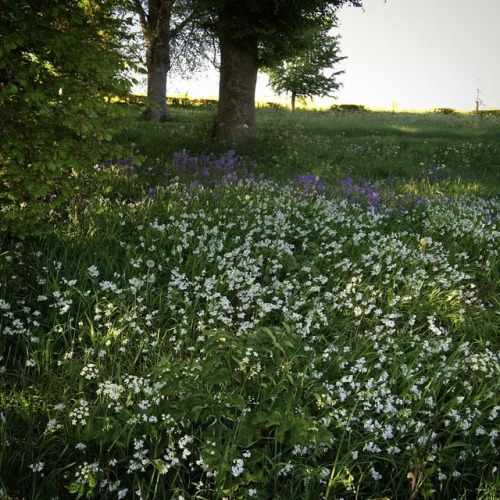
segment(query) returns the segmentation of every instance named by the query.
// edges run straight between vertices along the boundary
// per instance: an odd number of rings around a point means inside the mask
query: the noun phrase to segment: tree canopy
[[[330,33],[335,20],[326,18],[323,25],[305,34],[304,48],[293,56],[276,62],[273,66],[265,69],[270,79],[270,85],[276,93],[289,93],[291,97],[291,106],[294,110],[296,98],[302,99],[317,96],[329,96],[341,86],[336,77],[343,71],[334,71],[333,66],[343,59],[339,54],[338,38]]]
[[[318,29],[325,24],[325,19],[332,19],[337,9],[344,4],[348,3],[355,6],[361,6],[362,2],[358,0],[336,0],[332,1],[318,0],[251,0],[243,2],[235,2],[231,0],[198,0],[204,14],[204,25],[212,31],[218,37],[229,36],[237,40],[258,39],[259,61],[259,66],[266,66],[289,57],[305,49],[310,42],[310,37],[304,36],[314,28]]]

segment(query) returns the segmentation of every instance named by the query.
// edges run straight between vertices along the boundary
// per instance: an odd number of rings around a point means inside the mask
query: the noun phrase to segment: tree
[[[276,93],[291,93],[291,109],[295,109],[296,98],[303,99],[316,96],[322,97],[329,96],[341,86],[335,78],[344,71],[333,72],[332,67],[345,58],[339,56],[338,38],[330,34],[335,19],[325,19],[324,25],[318,29],[306,34],[307,38],[304,50],[290,58],[277,62],[274,66],[265,69],[270,79],[270,85]]]
[[[140,21],[141,29],[146,45],[147,93],[149,107],[143,117],[151,121],[165,121],[171,118],[166,102],[167,86],[167,77],[172,65],[171,51],[173,46],[182,46],[182,50],[178,50],[176,55],[181,58],[187,47],[193,40],[194,34],[200,35],[191,29],[186,36],[182,36],[188,26],[194,27],[193,21],[198,13],[194,3],[189,0],[132,0],[132,10],[137,13]],[[197,44],[201,44],[200,37],[196,37]]]
[[[279,61],[292,57],[304,50],[305,34],[321,26],[325,17],[331,17],[337,8],[346,3],[361,7],[361,0],[248,0],[244,2],[236,2],[232,0],[199,0],[205,14],[205,24],[219,40],[221,57],[218,113],[216,127],[216,138],[241,143],[251,140],[255,135],[255,90],[258,68],[275,65]]]
[[[123,127],[124,121],[120,107],[112,104],[109,97],[129,94],[130,83],[126,77],[127,63],[120,52],[120,43],[124,35],[122,22],[112,16],[116,2],[104,0],[84,0],[69,2],[58,0],[0,0],[0,104],[2,111],[0,115],[0,229],[19,235],[45,230],[47,216],[62,208],[68,200],[76,195],[86,173],[92,170],[93,163],[112,153],[112,133]]]

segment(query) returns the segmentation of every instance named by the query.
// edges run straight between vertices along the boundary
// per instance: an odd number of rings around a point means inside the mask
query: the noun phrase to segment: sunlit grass
[[[298,174],[314,173],[334,184],[349,176],[355,179],[385,180],[389,177],[408,181],[429,169],[440,168],[460,186],[475,185],[478,194],[495,195],[499,187],[500,155],[498,137],[500,133],[500,120],[498,116],[457,115],[368,112],[341,113],[330,111],[295,111],[259,108],[257,112],[257,139],[254,144],[238,150],[238,152],[256,161],[260,172],[275,180],[292,179]],[[157,159],[162,163],[170,162],[172,154],[184,150],[194,155],[209,151],[223,153],[232,145],[211,140],[210,135],[215,122],[215,109],[173,109],[174,122],[156,125],[142,123],[121,138],[132,150],[146,156],[145,166],[153,164]]]

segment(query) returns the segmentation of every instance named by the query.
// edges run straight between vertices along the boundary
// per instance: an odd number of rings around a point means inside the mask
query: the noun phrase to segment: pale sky
[[[404,110],[410,109],[429,110],[440,107],[461,110],[474,110],[478,88],[483,102],[482,109],[500,109],[500,0],[386,0],[364,0],[364,8],[343,7],[339,12],[340,25],[336,32],[341,36],[340,47],[343,55],[348,57],[334,69],[346,71],[339,78],[343,86],[337,93],[337,100],[316,101],[318,105],[341,104],[358,104],[373,108]],[[215,74],[202,76],[191,82],[169,81],[168,94],[185,93],[192,97],[216,97],[218,92],[218,78]],[[260,75],[257,88],[257,101],[273,100],[273,92],[266,84],[266,76]]]
[[[467,110],[474,109],[478,89],[485,108],[500,108],[500,0],[386,0],[364,0],[365,11],[350,7],[341,8],[339,15],[342,53],[349,58],[342,63],[346,73],[340,77],[344,87],[338,93],[339,102],[361,104],[374,107],[391,108],[393,104],[400,108],[430,109],[444,107]]]

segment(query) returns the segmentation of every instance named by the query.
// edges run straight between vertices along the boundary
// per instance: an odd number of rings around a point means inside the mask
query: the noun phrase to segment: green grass
[[[498,117],[308,112],[258,110],[259,134],[256,143],[239,152],[247,161],[227,153],[228,144],[216,144],[208,137],[214,114],[206,110],[175,110],[173,123],[154,125],[142,123],[119,139],[140,153],[141,165],[132,168],[130,162],[96,168],[93,183],[84,187],[88,198],[75,200],[67,217],[55,220],[47,236],[3,243],[0,264],[0,498],[295,499],[498,499],[500,492],[498,465],[500,398],[500,283],[498,169]],[[195,164],[194,156],[206,151],[214,154]],[[175,163],[170,156],[184,149],[189,152]]]
[[[384,180],[388,177],[410,180],[425,170],[438,167],[457,182],[480,194],[497,194],[500,183],[500,116],[456,115],[364,112],[344,113],[325,111],[295,111],[258,108],[257,113],[257,139],[254,144],[238,150],[240,154],[245,155],[257,161],[259,170],[274,180],[292,179],[297,174],[314,173],[333,183],[350,176],[356,179]],[[148,164],[158,159],[162,162],[170,162],[172,153],[185,150],[194,155],[207,151],[223,152],[232,145],[217,143],[209,138],[215,124],[215,111],[208,109],[173,109],[173,123],[155,124],[142,124],[122,137],[123,143],[132,145],[146,155]]]

